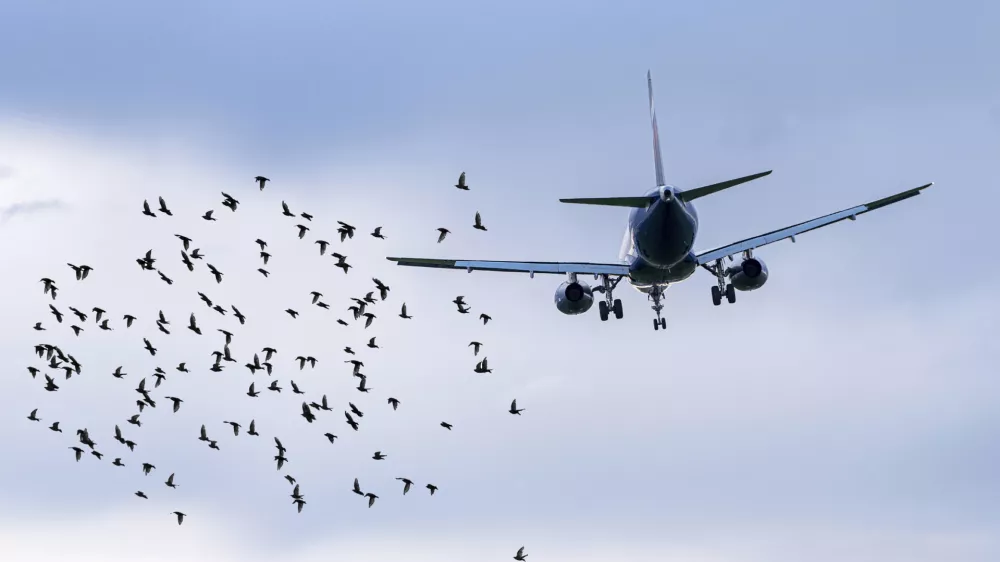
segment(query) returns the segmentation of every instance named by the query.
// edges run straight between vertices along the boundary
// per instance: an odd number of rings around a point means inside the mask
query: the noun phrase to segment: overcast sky
[[[0,346],[8,381],[0,397],[0,560],[310,561],[509,560],[522,544],[533,561],[623,560],[696,562],[993,561],[1000,558],[1000,384],[993,355],[1000,330],[994,236],[1000,144],[1000,6],[990,2],[795,2],[505,2],[490,6],[456,2],[169,2],[157,8],[101,1],[0,3],[0,246],[3,263]],[[666,292],[667,332],[652,330],[646,297],[622,284],[624,320],[561,316],[552,303],[559,277],[398,268],[386,256],[609,262],[616,260],[627,212],[559,205],[559,197],[639,195],[654,184],[645,78],[652,71],[667,181],[684,189],[771,169],[771,176],[698,201],[701,223],[697,247],[707,249],[933,181],[936,185],[916,199],[758,251],[772,273],[766,287],[717,308],[710,303],[711,277],[702,271]],[[392,288],[369,329],[350,319],[350,300],[374,289],[373,276]],[[37,343],[54,343],[84,364],[69,381],[31,353]],[[169,373],[135,428],[136,384],[159,366]],[[86,427],[105,458],[74,461],[75,429]],[[176,234],[186,234],[206,256],[191,273],[183,267]],[[265,346],[276,347],[273,378],[241,367]],[[224,342],[218,328],[233,331],[233,362],[221,374],[207,371]],[[299,416],[301,400],[317,401],[325,393],[333,407],[310,425]],[[358,393],[343,346],[356,349],[372,392]],[[196,292],[247,314],[245,326],[206,308]],[[134,264],[150,248],[172,286]],[[174,214],[143,217],[142,202],[163,195]],[[308,504],[297,514],[284,473],[297,477]],[[371,509],[349,490],[355,477],[379,498]],[[224,422],[253,420],[261,436],[234,435]],[[268,241],[270,278],[259,275],[258,237]],[[46,392],[27,366],[53,374],[60,391]],[[344,421],[348,401],[366,413],[356,433]],[[286,445],[289,464],[275,471],[273,436]],[[132,452],[112,440],[116,423],[139,446]],[[359,227],[355,238],[339,242],[337,219]],[[55,302],[42,293],[41,277],[52,277],[60,289]],[[113,331],[100,331],[90,310],[105,308]],[[68,262],[95,268],[86,281],[74,281]],[[474,314],[458,315],[450,300],[463,294]],[[328,252],[344,253],[353,267],[345,276]],[[223,190],[241,201],[235,214],[221,205]],[[280,201],[315,219],[282,217]],[[297,355],[317,357],[316,369],[298,370]],[[203,423],[221,451],[196,440]],[[452,188],[461,170],[468,172],[469,193]],[[168,336],[153,323],[160,309],[171,322]],[[252,178],[260,173],[273,179],[261,193]],[[485,355],[493,374],[471,372]],[[193,311],[204,334],[184,328]],[[309,304],[315,289],[332,310]],[[417,483],[404,498],[398,476]],[[489,231],[470,228],[479,210]],[[159,350],[153,358],[141,347],[144,336]],[[226,274],[217,285],[204,261]],[[467,345],[474,339],[485,343],[478,358]],[[176,414],[164,395],[185,400]],[[523,415],[505,413],[514,397]],[[69,306],[91,314],[78,323]],[[438,226],[453,233],[436,245]],[[367,235],[381,224],[386,241]],[[58,325],[48,304],[67,315]],[[397,317],[404,301],[413,320]],[[189,514],[179,528],[170,513]],[[295,224],[312,227],[300,241]],[[316,239],[332,242],[322,257]],[[198,218],[213,208],[217,223]],[[254,380],[261,396],[244,395]],[[41,424],[24,419],[36,407]],[[163,486],[171,472],[180,488]]]

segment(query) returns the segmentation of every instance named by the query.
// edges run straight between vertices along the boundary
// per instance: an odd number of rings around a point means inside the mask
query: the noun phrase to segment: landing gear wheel
[[[623,315],[622,304],[620,299],[615,299],[613,303],[612,309],[616,319],[622,319]],[[607,312],[605,312],[605,316],[607,316]]]
[[[726,288],[726,297],[729,303],[736,303],[736,295],[734,286],[732,284],[728,284]]]
[[[599,304],[599,313],[601,321],[607,321],[609,317],[609,312],[607,303],[602,300]]]
[[[658,319],[659,326],[660,328],[665,330],[666,328],[666,322],[665,318],[662,318]]]
[[[712,299],[714,306],[719,306],[722,301],[722,292],[718,286],[711,286]]]
[[[654,324],[654,330],[659,330],[660,326],[660,319],[654,319],[653,326]]]

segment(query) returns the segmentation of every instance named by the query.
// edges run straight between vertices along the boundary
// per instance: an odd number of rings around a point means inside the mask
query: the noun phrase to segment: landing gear
[[[718,306],[721,304],[723,294],[729,303],[736,303],[736,295],[734,286],[726,281],[725,269],[721,258],[716,260],[713,270],[717,278],[717,285],[711,288],[713,305]]]
[[[663,310],[663,306],[661,302],[665,286],[661,285],[654,285],[648,293],[648,298],[653,301],[652,309],[656,313],[656,317],[654,320],[654,330],[666,329],[666,323],[665,319],[661,318],[661,311]]]
[[[604,300],[599,303],[599,312],[601,321],[607,321],[612,312],[616,319],[621,319],[623,315],[621,299],[613,299],[613,291],[621,280],[621,276],[617,277],[613,282],[608,274],[601,274],[602,285],[592,289],[596,292],[604,293]]]

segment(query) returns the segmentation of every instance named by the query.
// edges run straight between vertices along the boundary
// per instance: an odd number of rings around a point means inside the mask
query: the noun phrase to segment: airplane
[[[647,72],[650,116],[652,127],[656,188],[636,197],[571,198],[559,200],[564,203],[631,208],[618,263],[490,261],[387,257],[398,265],[422,267],[527,273],[532,279],[535,273],[566,274],[568,279],[555,290],[555,305],[560,312],[570,315],[583,314],[593,306],[595,292],[604,293],[598,307],[601,320],[606,321],[612,313],[617,320],[623,317],[621,300],[613,298],[613,292],[624,277],[650,300],[656,316],[653,322],[654,330],[666,329],[666,321],[661,315],[663,293],[669,285],[688,279],[700,266],[717,279],[711,290],[713,305],[719,306],[724,296],[729,303],[735,303],[737,291],[751,291],[762,287],[768,278],[768,270],[763,260],[754,256],[754,249],[786,239],[795,242],[797,235],[848,219],[856,220],[857,216],[918,195],[933,182],[866,203],[699,253],[692,251],[700,222],[692,201],[768,175],[768,171],[683,191],[665,183],[654,102],[651,74]],[[601,284],[592,288],[577,277],[591,273]],[[725,258],[732,264],[735,254],[742,254],[740,263],[726,267]]]

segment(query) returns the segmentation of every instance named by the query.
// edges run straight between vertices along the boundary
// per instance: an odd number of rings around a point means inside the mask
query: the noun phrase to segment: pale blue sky
[[[0,213],[0,248],[7,262],[1,348],[12,380],[0,400],[5,462],[0,467],[0,545],[12,544],[11,559],[60,559],[51,543],[72,535],[77,559],[114,559],[115,529],[165,545],[156,560],[248,560],[290,543],[355,560],[505,560],[524,544],[535,562],[608,558],[731,562],[996,560],[1000,556],[999,399],[993,350],[999,328],[991,229],[1000,197],[993,187],[1000,144],[1000,4],[846,1],[822,7],[798,2],[643,2],[367,3],[335,7],[325,2],[173,2],[157,8],[96,1],[0,4]],[[772,272],[767,286],[716,309],[709,301],[710,276],[700,273],[666,292],[667,333],[653,332],[646,298],[622,285],[625,319],[601,324],[596,314],[562,317],[551,304],[558,277],[398,269],[384,255],[495,259],[612,261],[617,257],[626,215],[617,209],[560,206],[558,197],[641,195],[654,183],[644,73],[653,72],[667,180],[683,189],[774,168],[769,177],[699,201],[699,248],[712,247],[932,181],[937,185],[914,200],[759,251]],[[188,401],[174,420],[161,404],[141,430],[127,425],[139,376],[182,360],[204,368],[217,338],[196,339],[180,326],[191,310],[215,328],[193,291],[229,297],[253,318],[232,345],[240,361],[270,343],[285,362],[279,375],[371,412],[355,435],[338,410],[320,418],[343,439],[331,447],[300,419],[293,395],[246,404],[246,370],[172,376],[163,387]],[[36,280],[49,274],[64,288],[57,306],[102,307],[147,318],[163,307],[179,330],[154,342],[163,349],[163,363],[150,363],[139,334],[159,338],[150,322],[104,335],[91,324],[78,340],[54,323]],[[373,274],[394,288],[372,329],[339,328],[300,300],[319,284],[336,310],[367,291]],[[310,238],[335,239],[334,219],[358,224],[360,236],[343,245],[356,268],[347,277],[320,260],[277,211],[280,200],[317,215]],[[43,334],[84,360],[85,374],[46,394],[25,372],[39,319],[51,329]],[[189,277],[176,261],[175,232],[190,232],[240,286]],[[109,457],[163,466],[151,477],[93,462],[72,463],[69,434],[86,425]],[[298,516],[270,459],[276,426],[310,503]],[[362,348],[370,331],[387,349],[365,355],[373,395],[352,391],[339,348]],[[136,269],[133,260],[151,246],[178,282],[170,288]],[[141,200],[163,194],[175,209],[173,223],[139,216]],[[275,246],[272,279],[259,279],[252,240],[261,235]],[[482,339],[495,372],[486,381],[473,375],[468,339]],[[457,293],[496,319],[486,328],[452,312]],[[222,419],[264,424],[259,444],[232,436]],[[370,511],[348,490],[355,475],[382,497]],[[115,422],[140,442],[140,453],[121,453],[111,437]],[[68,435],[57,436],[23,418],[35,406],[46,423],[60,418]],[[322,359],[316,373],[300,374],[290,360],[306,350]],[[64,262],[93,263],[94,277],[76,285]],[[195,438],[204,422],[224,451],[205,451]],[[234,216],[217,204],[223,190],[245,203]],[[402,499],[393,477],[406,474],[421,486]],[[310,311],[294,326],[281,311],[289,306]],[[460,170],[469,172],[470,193],[451,188]],[[191,516],[179,530],[166,514],[176,508]],[[527,411],[518,419],[504,413],[514,396]],[[274,180],[261,195],[250,179],[260,173]],[[214,205],[220,222],[211,226],[196,217]],[[175,470],[183,487],[168,491],[160,483]],[[415,318],[407,323],[394,316],[404,299]],[[108,375],[120,363],[132,374],[124,383]],[[389,239],[378,242],[366,233],[382,223]],[[443,245],[434,244],[439,225],[454,231]],[[490,232],[470,229],[478,209]],[[442,488],[434,499],[421,492],[429,480]],[[402,400],[399,412],[387,411],[386,395]],[[146,505],[130,494],[141,487],[151,495]],[[444,418],[456,424],[450,435],[435,425]],[[376,448],[390,454],[381,464],[369,459]]]

